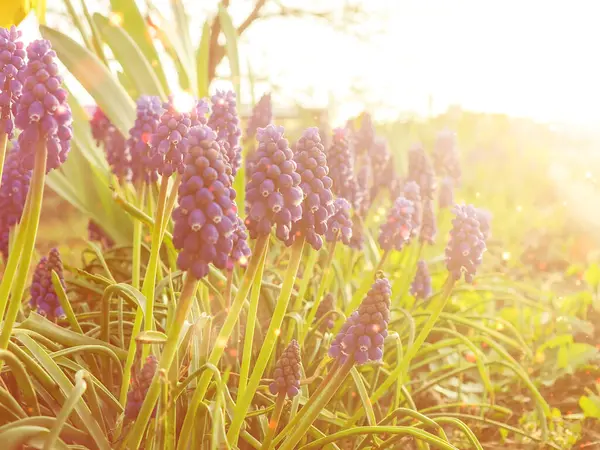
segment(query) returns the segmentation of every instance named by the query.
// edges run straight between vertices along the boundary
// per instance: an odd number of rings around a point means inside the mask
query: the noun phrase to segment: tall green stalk
[[[14,324],[21,307],[21,301],[25,288],[35,245],[41,212],[46,172],[47,149],[44,141],[39,141],[36,145],[34,167],[26,202],[31,203],[27,216],[22,219],[22,225],[19,229],[19,235],[23,234],[23,240],[16,239],[22,244],[22,248],[15,248],[11,250],[20,260],[11,293],[7,314],[5,318],[0,336],[0,349],[6,349],[8,345]],[[11,283],[9,278],[2,282]],[[2,299],[3,303],[7,300]]]
[[[285,404],[286,392],[283,393],[279,393],[276,400],[274,409],[272,413],[271,418],[268,424],[267,433],[264,439],[260,450],[270,450],[272,446],[273,437],[279,425],[279,423],[284,404]]]
[[[263,344],[247,386],[242,397],[237,401],[232,420],[227,436],[228,441],[231,446],[237,445],[238,440],[241,427],[244,422],[247,411],[259,385],[261,379],[278,341],[281,331],[283,320],[288,307],[301,258],[304,244],[304,238],[295,242],[292,247],[292,253],[288,265],[282,286]]]

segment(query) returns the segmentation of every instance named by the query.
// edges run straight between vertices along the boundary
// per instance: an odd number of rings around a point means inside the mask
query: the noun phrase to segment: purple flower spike
[[[18,77],[18,72],[22,70],[25,65],[25,60],[26,54],[23,43],[19,40],[21,36],[21,32],[13,25],[10,29],[0,28],[0,133],[6,133],[9,139],[12,139],[14,126],[13,121],[17,103],[21,95],[22,89],[22,83]]]
[[[414,203],[404,197],[399,197],[395,202],[389,214],[387,221],[381,225],[379,240],[379,244],[383,250],[388,251],[394,249],[401,251],[405,244],[409,242],[414,224],[413,217],[415,210]]]
[[[331,191],[332,181],[328,175],[329,171],[326,158],[317,127],[312,127],[305,130],[297,144],[294,159],[297,165],[297,171],[301,177],[300,187],[304,194],[304,200],[302,204],[302,218],[293,224],[288,245],[292,243],[297,237],[304,236],[306,240],[315,250],[320,250],[323,242],[322,237],[327,231],[327,221],[334,211],[333,201],[333,195]]]
[[[232,168],[232,173],[234,177],[241,165],[241,148],[239,144],[240,140],[241,132],[236,105],[236,94],[232,91],[219,91],[211,97],[212,104],[212,113],[207,124],[217,133],[217,139],[223,143]]]
[[[330,356],[339,360],[343,364],[350,356],[358,365],[370,362],[382,361],[384,340],[388,333],[387,329],[390,318],[390,310],[391,286],[388,278],[379,278],[374,283],[359,307],[357,311],[353,312],[348,318],[333,341],[329,351]]]
[[[345,245],[349,245],[352,237],[352,230],[353,224],[350,215],[350,205],[348,201],[343,198],[337,198],[334,203],[334,212],[330,217],[327,224],[327,231],[325,235],[327,242],[332,242],[338,239],[342,241]]]
[[[297,395],[300,389],[301,367],[301,363],[300,348],[296,340],[292,340],[288,346],[277,361],[275,367],[273,374],[274,381],[269,385],[270,392],[274,395],[286,395],[291,398]]]
[[[452,178],[446,175],[441,181],[438,199],[438,205],[440,209],[449,208],[454,205],[454,182]]]
[[[0,188],[0,251],[6,260],[8,256],[9,238],[10,231],[21,219],[30,183],[31,175],[31,170],[25,169],[21,163],[17,144],[15,142],[12,150],[8,152],[4,167]]]
[[[33,169],[36,148],[38,143],[44,143],[47,149],[47,172],[57,168],[66,160],[69,151],[72,134],[72,116],[70,108],[67,102],[67,91],[61,88],[62,81],[56,61],[56,54],[51,48],[50,42],[46,40],[35,40],[27,48],[28,63],[19,73],[19,79],[23,85],[22,95],[17,106],[17,113],[15,117],[15,125],[23,131],[19,136],[19,141],[24,167]]]
[[[382,138],[376,138],[369,150],[371,160],[372,172],[378,175],[383,174],[386,169],[391,158],[391,154],[386,140]],[[390,181],[378,176],[374,176],[374,186],[379,187],[387,185]]]
[[[359,154],[365,154],[370,152],[373,145],[375,141],[376,134],[373,122],[370,114],[365,112],[362,117],[360,127],[358,131],[354,135],[356,152]]]
[[[446,175],[450,176],[455,182],[457,185],[461,177],[461,171],[456,141],[456,134],[449,130],[442,130],[437,136],[433,155],[435,170],[439,176]]]
[[[33,309],[50,320],[55,321],[59,318],[64,317],[64,311],[60,304],[52,282],[52,271],[56,272],[64,289],[66,288],[63,271],[63,267],[59,252],[55,247],[50,252],[49,258],[43,257],[38,264],[35,270],[30,290],[31,296],[30,304]]]
[[[173,243],[176,249],[180,250],[177,262],[179,270],[190,271],[193,276],[199,279],[207,275],[211,263],[220,269],[225,269],[232,253],[234,242],[234,235],[238,227],[237,209],[234,201],[235,195],[232,185],[231,167],[223,156],[215,132],[207,126],[196,126],[189,131],[189,152],[186,158],[185,171],[178,192],[179,205],[173,213],[174,222]]]
[[[364,242],[364,234],[362,225],[360,219],[355,213],[352,217],[352,234],[349,245],[351,249],[358,250],[362,250]]]
[[[148,356],[144,365],[137,375],[133,377],[132,386],[127,395],[127,400],[125,410],[125,417],[131,420],[136,419],[140,411],[150,386],[158,368],[158,359],[153,355]],[[152,413],[152,417],[154,418],[156,414],[156,407]]]
[[[423,208],[422,220],[421,227],[419,235],[419,239],[421,243],[429,243],[430,245],[434,245],[437,232],[437,227],[435,214],[434,210],[433,201],[429,199],[424,199],[422,204]]]
[[[414,279],[411,286],[411,294],[417,299],[426,299],[430,296],[432,292],[431,279],[427,265],[425,261],[421,260],[417,262],[417,271]]]
[[[353,197],[356,211],[363,219],[367,215],[371,205],[372,199],[370,194],[373,183],[373,175],[368,157],[360,157],[358,164],[359,169],[356,176],[355,192]]]
[[[100,243],[103,247],[107,249],[113,247],[115,243],[109,235],[95,222],[90,219],[88,223],[88,237],[90,241],[95,241]]]
[[[111,125],[105,140],[105,150],[107,161],[113,174],[120,180],[128,180],[130,173],[130,157],[125,138],[117,128]]]
[[[251,252],[250,248],[247,241],[248,237],[248,231],[243,221],[238,215],[235,229],[232,237],[233,241],[233,245],[229,259],[228,269],[233,269],[233,267],[236,263],[243,267],[247,265]]]
[[[465,281],[469,283],[472,282],[478,266],[481,264],[483,253],[486,249],[485,239],[481,229],[477,211],[472,205],[455,205],[454,212],[456,216],[452,223],[453,227],[450,233],[450,239],[445,251],[447,269],[455,280],[459,280],[464,273]]]
[[[332,144],[327,153],[327,160],[330,171],[330,176],[333,182],[332,191],[338,196],[354,202],[356,190],[356,182],[354,176],[353,158],[349,144],[348,131],[342,128],[338,128],[333,131]]]
[[[435,174],[430,160],[427,154],[421,145],[417,144],[409,150],[408,174],[407,180],[416,182],[420,189],[420,193],[421,197],[426,198],[433,199],[436,187]]]
[[[141,96],[137,102],[137,106],[136,119],[134,125],[130,130],[130,136],[127,142],[131,158],[131,171],[132,181],[136,184],[141,182],[148,183],[156,181],[158,177],[157,173],[152,164],[152,154],[150,144],[151,138],[158,128],[163,111],[162,104],[159,97],[153,96]]]
[[[404,198],[413,202],[414,207],[414,211],[412,217],[412,222],[411,237],[416,237],[419,233],[420,227],[422,222],[423,210],[421,197],[420,192],[420,187],[415,181],[409,181],[404,184],[403,190],[403,194]]]
[[[207,115],[208,115],[210,111],[210,107],[208,103],[205,99],[198,99],[195,106],[190,113],[191,122],[191,126],[203,125],[207,125],[208,121]]]
[[[491,235],[491,229],[492,213],[485,209],[477,208],[477,217],[480,224],[480,229],[484,237],[484,240],[487,241]]]
[[[90,125],[92,136],[96,142],[97,146],[104,144],[110,128],[113,126],[108,118],[99,106],[96,106],[94,112],[90,121]]]
[[[317,322],[330,312],[335,310],[335,306],[334,297],[332,293],[327,293],[323,298],[318,307],[315,317],[315,322]],[[320,331],[324,333],[334,327],[334,320],[332,316],[328,315],[326,320],[324,320],[320,327]]]
[[[176,110],[172,102],[163,103],[163,112],[160,118],[160,122],[156,130],[150,139],[151,150],[153,165],[160,175],[168,177],[175,173],[183,174],[184,169],[184,159],[187,152],[188,142],[187,136],[191,123],[190,113],[182,112]]]
[[[273,225],[275,225],[277,238],[285,242],[289,241],[292,224],[302,217],[303,190],[299,187],[301,178],[297,170],[297,166],[287,140],[283,136],[283,127],[270,125],[265,128],[259,128],[257,132],[257,138],[259,145],[256,151],[252,177],[246,185],[246,197],[248,217],[245,221],[252,239],[269,234]]]
[[[246,136],[250,138],[254,137],[258,129],[267,127],[271,122],[273,118],[272,107],[271,94],[269,93],[263,95],[253,109],[252,114],[249,120],[246,132]]]

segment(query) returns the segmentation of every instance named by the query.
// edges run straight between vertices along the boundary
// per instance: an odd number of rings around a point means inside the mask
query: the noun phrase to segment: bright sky
[[[280,97],[302,101],[306,106],[327,106],[331,98],[336,99],[335,117],[358,112],[366,107],[382,117],[393,117],[402,112],[427,113],[429,94],[433,99],[434,112],[443,111],[449,104],[461,104],[465,109],[505,113],[530,117],[543,121],[557,121],[587,125],[600,124],[600,64],[598,60],[600,0],[356,0],[374,12],[372,22],[364,24],[364,28],[379,27],[382,32],[359,39],[339,34],[326,24],[310,19],[272,19],[256,23],[243,37],[240,48],[243,68],[249,60],[253,70],[280,88]],[[183,0],[192,19],[192,30],[199,30],[207,12],[198,0]],[[252,7],[254,0],[231,0],[231,13],[238,24]],[[344,2],[339,0],[283,0],[288,5],[316,4],[323,8]],[[92,10],[101,10],[106,0],[88,1]],[[159,4],[168,5],[169,0],[158,0]],[[198,31],[192,31],[197,43]]]

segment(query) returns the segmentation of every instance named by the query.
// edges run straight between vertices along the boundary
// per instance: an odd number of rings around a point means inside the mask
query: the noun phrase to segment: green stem
[[[275,403],[275,407],[272,413],[271,418],[268,424],[268,430],[264,440],[261,447],[261,450],[270,450],[274,435],[279,425],[279,423],[284,404],[285,404],[286,393],[285,392],[278,395]]]
[[[362,279],[362,283],[358,289],[355,292],[350,302],[346,308],[344,312],[346,316],[349,316],[353,311],[357,309],[366,294],[370,288],[372,284],[374,278],[377,273],[383,265],[387,258],[390,252],[389,251],[385,251],[382,256],[380,261],[378,265],[372,273],[368,276],[364,276]],[[333,330],[334,334],[337,332],[337,328]]]
[[[165,346],[161,356],[158,369],[150,387],[147,393],[143,404],[127,440],[128,444],[128,448],[135,449],[139,448],[143,437],[144,432],[148,424],[161,391],[161,386],[160,373],[164,371],[168,373],[177,353],[180,334],[192,305],[198,281],[197,279],[188,273],[185,280],[181,294],[178,301],[174,319],[171,324]]]
[[[139,221],[134,223],[133,238],[132,271],[132,287],[139,290],[140,284],[141,249],[142,231],[142,223]],[[138,192],[140,192],[139,203],[140,209],[143,209],[146,187],[144,183]]]
[[[0,180],[2,179],[3,169],[4,164],[6,155],[8,139],[8,135],[4,132],[0,132]]]
[[[314,267],[317,261],[319,252],[313,251],[309,247],[309,256],[305,268],[303,277],[299,289],[298,294],[292,307],[292,311],[300,312],[302,308],[302,304],[309,285],[312,279]],[[293,335],[296,323],[295,321],[290,321],[286,336],[284,342],[290,342]],[[299,333],[299,339],[301,334]]]
[[[279,339],[282,324],[291,296],[303,250],[304,243],[304,239],[300,239],[293,244],[292,249],[292,254],[290,258],[281,291],[274,310],[272,316],[262,347],[247,386],[242,397],[236,404],[231,425],[228,432],[227,437],[228,441],[231,446],[237,445],[238,437],[248,409],[257,389],[264,372]]]
[[[266,235],[259,238],[256,243],[253,254],[225,321],[216,339],[216,343],[208,359],[208,363],[216,365],[224,352],[227,343],[233,331],[243,305],[249,292],[259,266],[266,257],[270,235]],[[190,401],[181,430],[177,449],[182,450],[187,450],[192,431],[195,425],[195,418],[197,410],[205,395],[212,378],[212,372],[208,371],[204,373],[199,381],[191,401]],[[260,288],[259,283],[255,287]]]
[[[7,313],[0,336],[0,349],[6,349],[12,332],[13,327],[21,306],[21,302],[33,254],[41,212],[46,172],[47,150],[44,140],[36,143],[34,167],[29,191],[27,196],[30,208],[27,217],[23,218],[21,227],[19,229],[19,235],[23,235],[22,248],[16,248],[12,250],[20,260],[13,286]],[[6,283],[10,284],[12,279],[5,279]],[[8,301],[3,298],[2,302]]]
[[[174,181],[170,196],[168,198],[166,205],[164,217],[163,219],[162,230],[163,235],[161,236],[161,240],[162,240],[167,229],[169,221],[172,215],[172,211],[173,211],[178,194],[178,189],[181,183],[182,179],[181,174],[177,174]]]

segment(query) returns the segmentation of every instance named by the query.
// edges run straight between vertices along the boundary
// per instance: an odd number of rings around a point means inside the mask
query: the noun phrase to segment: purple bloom
[[[327,161],[330,171],[329,175],[333,181],[332,190],[337,196],[342,197],[350,201],[354,202],[356,190],[356,182],[354,178],[354,171],[352,153],[349,145],[348,132],[342,128],[338,128],[334,130],[331,147],[327,150]]]
[[[409,200],[413,203],[414,209],[411,222],[412,222],[411,235],[412,237],[416,237],[419,233],[420,227],[422,222],[423,210],[421,197],[420,192],[420,187],[415,181],[409,181],[404,184],[403,191],[403,197]]]
[[[250,138],[254,137],[258,129],[267,127],[271,122],[273,118],[272,107],[271,94],[268,93],[263,95],[256,105],[253,108],[251,117],[249,118],[246,132],[246,136]]]
[[[179,205],[173,213],[174,222],[173,243],[176,249],[180,250],[177,262],[178,268],[185,271],[189,270],[198,279],[207,276],[210,262],[220,269],[225,269],[233,249],[235,231],[238,227],[237,209],[234,201],[235,193],[232,186],[231,168],[223,156],[215,132],[207,126],[196,126],[189,131],[189,152],[186,157],[185,170],[178,192]]]
[[[306,240],[316,251],[322,247],[322,236],[327,232],[327,221],[334,211],[333,202],[333,195],[331,191],[332,181],[328,175],[329,171],[326,158],[317,128],[313,127],[305,130],[297,144],[294,159],[297,165],[297,171],[301,177],[300,187],[304,194],[304,200],[302,204],[302,218],[292,225],[292,232],[287,244],[291,244],[297,237],[304,236]]]
[[[94,112],[90,121],[90,125],[92,136],[96,142],[98,146],[104,143],[106,138],[108,134],[109,129],[113,126],[108,118],[99,106],[96,106]]]
[[[358,162],[358,166],[359,168],[356,177],[355,192],[353,197],[356,211],[363,219],[367,215],[371,205],[372,199],[370,195],[370,191],[373,184],[373,173],[367,156],[360,156]]]
[[[352,237],[352,230],[353,224],[350,218],[350,205],[348,201],[343,198],[339,198],[335,200],[333,207],[335,212],[328,218],[327,229],[325,236],[328,243],[339,239],[346,245],[350,245],[350,241]]]
[[[42,257],[35,270],[30,290],[31,298],[30,305],[33,310],[53,321],[64,316],[64,311],[59,301],[52,282],[52,271],[56,272],[63,287],[66,288],[63,271],[63,267],[59,252],[55,247],[51,250],[48,258]]]
[[[2,253],[5,259],[8,257],[10,231],[21,219],[30,183],[32,173],[30,169],[25,169],[21,163],[18,148],[18,144],[14,142],[12,150],[8,152],[4,167],[0,188],[0,253]]]
[[[387,185],[389,181],[378,175],[383,174],[386,169],[391,158],[391,154],[386,140],[382,138],[376,138],[369,150],[369,153],[371,161],[372,172],[378,176],[374,176],[374,187],[378,188]]]
[[[283,135],[283,127],[269,126],[257,130],[257,138],[259,145],[256,151],[254,168],[252,176],[246,186],[246,198],[248,214],[246,222],[251,238],[269,234],[273,225],[275,225],[277,238],[285,242],[289,240],[292,224],[302,217],[303,192],[300,186],[301,178],[297,170],[297,166],[293,159],[293,153]]]
[[[130,157],[124,136],[121,133],[117,128],[111,125],[105,139],[105,150],[107,161],[113,174],[120,180],[126,180],[129,178],[130,170]]]
[[[363,229],[360,218],[355,214],[352,217],[352,235],[349,244],[350,248],[357,250],[362,250],[364,242],[364,236]]]
[[[317,322],[327,314],[330,312],[335,310],[335,306],[334,297],[332,293],[327,293],[323,298],[318,307],[315,317],[315,322]],[[326,320],[322,323],[320,327],[320,331],[324,333],[334,327],[334,320],[332,316],[328,315]]]
[[[236,105],[236,94],[232,91],[219,91],[211,97],[212,104],[212,113],[207,124],[217,133],[217,139],[223,143],[232,168],[232,173],[234,177],[241,165],[241,148],[239,144],[241,133],[240,125]]]
[[[413,218],[415,211],[414,203],[404,197],[399,197],[395,202],[389,214],[386,222],[381,225],[379,240],[379,244],[383,250],[388,251],[394,249],[401,251],[405,244],[409,242],[414,225]]]
[[[27,48],[28,61],[24,69],[19,72],[19,79],[23,85],[23,91],[18,103],[15,119],[15,125],[23,131],[19,136],[20,151],[26,168],[33,168],[36,150],[38,143],[46,144],[47,152],[47,172],[59,167],[66,159],[69,151],[72,134],[72,116],[70,108],[67,102],[67,91],[61,88],[62,81],[56,61],[56,54],[51,48],[50,42],[46,40],[35,40]]]
[[[115,243],[112,239],[97,223],[90,219],[88,223],[88,237],[90,241],[94,241],[99,242],[103,247],[107,249],[113,247]]]
[[[387,278],[379,278],[374,283],[359,307],[346,321],[333,341],[329,351],[330,356],[339,360],[343,364],[349,356],[359,365],[369,362],[381,361],[383,356],[384,340],[388,333],[387,329],[390,318],[390,310],[391,286]]]
[[[16,105],[21,95],[22,89],[22,83],[18,77],[18,72],[22,70],[25,65],[25,58],[26,54],[23,43],[19,39],[22,33],[13,25],[10,29],[0,28],[0,133],[6,133],[9,139],[12,139],[14,126],[13,121],[13,117],[16,111]]]
[[[150,143],[153,165],[160,175],[168,177],[175,173],[183,174],[184,169],[184,159],[187,152],[188,141],[187,137],[191,122],[189,113],[177,111],[171,101],[163,104],[163,111],[157,128],[150,138]]]
[[[236,226],[232,236],[233,244],[229,259],[228,268],[232,269],[235,263],[239,263],[243,267],[247,265],[248,260],[251,254],[251,250],[248,244],[248,231],[243,221],[237,216]]]
[[[137,106],[136,119],[134,125],[130,130],[130,136],[127,142],[131,159],[131,170],[132,182],[137,183],[141,182],[148,183],[156,181],[158,177],[157,173],[153,166],[150,142],[152,136],[158,128],[163,111],[161,102],[159,97],[155,96],[141,96],[137,102]]]
[[[456,142],[456,134],[449,130],[442,130],[437,136],[433,155],[435,170],[439,176],[446,175],[450,176],[457,184],[460,180],[461,176],[461,171]]]
[[[437,232],[437,227],[435,214],[434,210],[433,201],[429,199],[424,199],[422,204],[423,208],[422,220],[421,227],[419,235],[419,239],[422,244],[426,242],[433,246]]]
[[[131,420],[136,419],[140,411],[158,367],[158,359],[153,355],[148,356],[144,365],[138,374],[134,374],[131,387],[127,395],[127,400],[125,410],[125,417]],[[152,412],[152,417],[155,417],[156,413],[156,408]]]
[[[477,211],[477,217],[480,224],[480,229],[484,237],[484,240],[488,240],[491,235],[491,227],[492,213],[485,209],[477,208],[476,213]]]
[[[269,390],[273,395],[277,395],[281,394],[286,395],[291,398],[299,394],[301,373],[301,363],[300,348],[296,340],[292,340],[288,346],[277,361],[275,367],[273,374],[274,381],[269,385]]]
[[[370,114],[365,112],[362,116],[359,130],[354,134],[355,148],[357,154],[365,154],[370,152],[372,147],[375,142],[375,137],[376,135],[374,125]]]
[[[423,198],[433,199],[434,193],[436,188],[435,175],[431,162],[427,154],[421,145],[414,145],[409,151],[408,175],[407,180],[416,182],[420,189],[420,193]]]
[[[454,186],[454,182],[452,178],[447,176],[442,179],[439,192],[438,201],[438,205],[440,209],[448,208],[454,205],[454,192],[453,194]]]
[[[208,103],[205,99],[198,99],[196,102],[195,107],[191,110],[190,114],[191,122],[191,126],[203,125],[207,125],[208,120],[207,116],[210,111],[210,107]]]
[[[454,212],[456,216],[452,223],[453,227],[450,233],[450,239],[445,251],[447,269],[455,280],[459,280],[464,272],[466,282],[471,283],[478,267],[481,264],[483,253],[486,249],[485,239],[481,229],[476,208],[471,205],[455,205]]]
[[[431,279],[427,265],[425,261],[421,260],[417,262],[417,271],[414,279],[411,286],[411,294],[417,299],[426,299],[430,296],[432,292]]]

